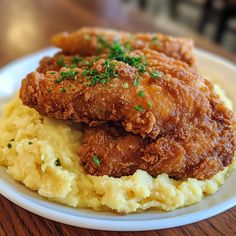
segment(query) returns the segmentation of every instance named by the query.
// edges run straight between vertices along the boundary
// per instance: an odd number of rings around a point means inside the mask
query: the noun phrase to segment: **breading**
[[[140,134],[144,137],[150,137],[155,138],[160,134],[165,133],[179,126],[186,124],[198,114],[211,113],[211,105],[208,98],[212,92],[209,87],[201,77],[184,63],[170,58],[160,53],[147,49],[134,51],[129,53],[130,60],[144,58],[146,65],[146,68],[141,60],[139,64],[132,65],[106,57],[95,60],[91,58],[84,59],[85,65],[79,65],[75,68],[62,67],[59,71],[48,71],[46,74],[34,72],[30,74],[23,80],[21,89],[20,96],[24,104],[34,108],[42,114],[53,118],[62,119],[71,119],[77,122],[84,122],[93,125],[109,121],[115,121],[121,123],[127,131]],[[89,69],[86,65],[90,64]]]
[[[168,56],[185,62],[191,66],[195,66],[195,58],[193,52],[193,41],[190,39],[181,38],[177,38],[162,34],[158,33],[156,34],[141,33],[131,34],[126,32],[120,31],[110,30],[106,30],[98,28],[82,28],[76,32],[70,33],[66,32],[56,35],[52,38],[52,43],[59,48],[63,49],[64,53],[75,54],[79,53],[82,56],[88,56],[97,55],[103,52],[108,52],[110,44],[115,40],[117,41],[130,50],[134,50],[148,48],[165,54]]]
[[[139,136],[124,132],[122,128],[112,125],[103,125],[91,128],[87,128],[83,136],[82,146],[79,149],[80,160],[82,165],[89,174],[100,176],[106,175],[116,177],[134,174],[137,169],[141,169],[146,171],[151,175],[155,177],[159,174],[166,173],[171,177],[178,179],[194,178],[201,179],[208,179],[212,177],[218,172],[231,163],[235,149],[234,133],[230,127],[225,127],[214,121],[207,122],[203,121],[199,121],[197,125],[190,124],[181,127],[160,137],[155,140],[149,139],[143,139]]]
[[[204,179],[210,178],[232,162],[235,150],[234,124],[233,113],[223,103],[215,92],[212,83],[200,76],[194,67],[194,60],[191,41],[183,39],[176,39],[159,34],[132,34],[116,31],[106,31],[95,28],[84,28],[74,33],[57,35],[53,39],[54,44],[64,50],[51,57],[42,58],[37,71],[30,73],[22,82],[20,97],[24,104],[35,109],[42,115],[53,118],[81,122],[88,124],[83,137],[83,144],[79,150],[80,160],[86,171],[93,175],[106,175],[117,177],[133,174],[138,168],[146,171],[153,176],[163,173],[167,173],[171,177],[178,179],[185,179],[189,177]]]

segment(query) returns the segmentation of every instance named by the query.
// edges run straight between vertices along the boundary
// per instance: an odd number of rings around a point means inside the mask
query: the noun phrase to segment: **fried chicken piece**
[[[23,80],[20,92],[20,97],[24,104],[34,108],[43,115],[59,119],[71,119],[77,122],[84,122],[93,125],[109,121],[115,121],[121,123],[127,131],[140,134],[144,137],[150,137],[154,138],[161,134],[180,126],[189,123],[189,120],[194,119],[201,113],[207,113],[210,115],[212,110],[209,98],[213,94],[206,81],[190,69],[185,63],[169,58],[163,54],[147,49],[134,51],[129,54],[130,60],[139,59],[144,57],[148,65],[142,72],[143,64],[135,64],[135,66],[120,61],[101,58],[97,58],[94,62],[94,58],[85,60],[86,64],[92,64],[90,68],[82,66],[74,69],[68,68],[61,68],[59,72],[53,71],[49,71],[45,74],[34,72],[30,74]]]
[[[110,44],[115,40],[119,41],[123,45],[127,48],[133,50],[148,48],[164,53],[168,56],[185,62],[191,66],[194,66],[195,60],[193,53],[193,42],[191,39],[177,38],[161,34],[147,34],[143,33],[131,34],[123,31],[107,30],[99,28],[82,28],[75,32],[70,33],[70,34],[66,32],[56,35],[52,38],[52,43],[59,48],[63,49],[64,53],[74,54],[78,53],[82,56],[91,56],[100,54],[102,52],[108,52]]]
[[[123,130],[113,126],[106,125],[102,125],[94,128],[86,128],[83,137],[83,144],[79,151],[81,155],[81,162],[85,169],[89,174],[96,175],[107,175],[117,177],[133,174],[138,168],[138,164],[137,160],[141,159],[141,150],[145,145],[145,140],[136,135],[131,135]]]
[[[89,174],[100,176],[106,175],[114,177],[119,177],[133,174],[138,168],[146,171],[151,175],[155,177],[159,174],[166,173],[171,177],[182,180],[187,178],[208,179],[212,177],[219,171],[230,164],[234,155],[235,147],[234,134],[232,128],[222,125],[215,121],[211,122],[200,121],[196,126],[187,125],[160,137],[155,140],[147,139],[143,139],[139,136],[124,132],[121,128],[113,125],[104,125],[87,129],[83,135],[82,145],[79,149],[80,161],[84,168]]]

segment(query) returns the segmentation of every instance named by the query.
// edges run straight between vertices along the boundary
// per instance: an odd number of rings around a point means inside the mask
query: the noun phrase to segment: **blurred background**
[[[174,36],[189,37],[193,38],[196,46],[218,54],[236,62],[236,0],[0,0],[0,64],[1,66],[16,58],[43,48],[44,47],[50,46],[50,37],[56,33],[63,31],[72,31],[84,26],[97,26],[125,30],[133,32],[160,32]]]
[[[236,53],[236,0],[123,0],[127,7],[133,8],[138,7],[152,16],[157,25],[161,24],[166,26],[171,30],[181,32],[186,35],[192,34],[187,31],[193,31],[204,35],[210,40],[220,44],[225,48],[232,52]]]

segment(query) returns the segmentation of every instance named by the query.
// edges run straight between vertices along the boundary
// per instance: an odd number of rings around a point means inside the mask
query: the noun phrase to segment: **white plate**
[[[14,203],[34,213],[49,219],[70,225],[93,229],[121,231],[136,231],[158,229],[169,228],[196,222],[211,217],[224,211],[236,205],[236,188],[231,186],[235,186],[236,175],[236,171],[232,172],[224,185],[219,190],[216,194],[204,198],[200,203],[170,212],[149,211],[144,213],[127,215],[123,216],[102,212],[97,212],[85,209],[75,209],[47,201],[36,193],[29,190],[21,184],[16,182],[10,178],[6,172],[5,168],[0,167],[0,193]],[[28,56],[27,56],[5,66],[0,72],[0,103],[6,102],[19,87],[21,79],[29,72],[34,70],[38,64],[38,62],[43,56],[54,54],[57,50],[53,48],[49,48]],[[224,88],[228,95],[236,105],[236,95],[235,91],[236,87],[236,69],[234,65],[221,58],[202,50],[196,50],[197,57],[200,70],[205,74],[214,78]]]

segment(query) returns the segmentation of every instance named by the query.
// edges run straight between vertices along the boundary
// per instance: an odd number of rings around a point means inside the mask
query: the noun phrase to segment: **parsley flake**
[[[154,78],[161,78],[162,77],[162,73],[161,72],[157,70],[158,71],[153,71],[155,72],[151,71],[150,74],[153,79]]]
[[[65,87],[61,88],[60,92],[62,93],[66,93],[68,91],[64,88]]]
[[[60,159],[56,159],[55,162],[56,167],[57,166],[61,166],[61,164]]]
[[[153,38],[152,36],[151,42],[157,45],[157,46],[161,46],[161,42],[160,41],[157,37],[158,36],[154,36]]]
[[[78,57],[73,57],[71,60],[72,63],[77,65],[77,64],[83,60],[82,58]]]
[[[100,166],[101,162],[101,161],[97,155],[95,155],[92,157],[92,161],[98,166]]]
[[[145,95],[143,91],[139,91],[138,94],[140,97],[144,97]]]
[[[32,145],[34,143],[30,141],[29,140],[28,145]]]
[[[136,88],[139,84],[139,80],[140,79],[136,78],[133,83],[135,87],[136,85]]]
[[[137,105],[133,108],[138,111],[143,111],[143,108],[141,106]]]
[[[56,65],[60,67],[64,66],[64,57],[63,56],[61,57],[56,61]]]
[[[7,146],[9,149],[12,148],[12,144],[8,143]]]
[[[128,83],[124,83],[123,86],[123,87],[127,89],[128,87],[129,89],[129,84]]]
[[[77,73],[78,75],[78,71],[68,70],[69,71],[64,71],[60,72],[60,76],[59,79],[55,80],[56,83],[60,83],[65,80],[69,78],[73,80],[77,79],[76,78]]]

